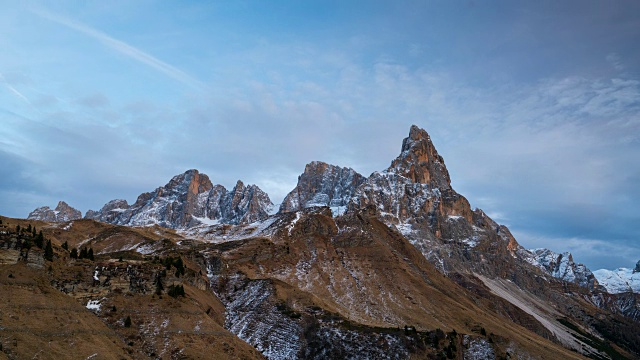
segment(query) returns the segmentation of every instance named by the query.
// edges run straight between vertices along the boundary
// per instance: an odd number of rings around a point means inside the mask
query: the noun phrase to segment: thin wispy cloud
[[[31,105],[31,103],[28,98],[6,81],[6,80],[2,74],[0,74],[0,83],[4,84],[6,88],[19,98],[21,99],[28,104]]]
[[[196,89],[203,88],[204,84],[183,71],[123,41],[114,38],[100,31],[82,23],[73,20],[38,8],[34,8],[30,11],[41,17],[72,29],[91,37],[101,42],[108,47],[148,66],[186,85]]]

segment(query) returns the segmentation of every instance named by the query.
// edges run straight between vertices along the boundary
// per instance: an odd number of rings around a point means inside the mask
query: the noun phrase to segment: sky
[[[453,188],[500,223],[507,225],[523,246],[573,252],[574,259],[592,269],[633,267],[640,258],[640,31],[639,1],[330,1],[92,1],[20,2],[0,0],[0,215],[24,218],[37,206],[54,206],[62,199],[83,212],[100,209],[109,199],[124,198],[132,204],[139,194],[166,184],[174,176],[194,167],[209,176],[213,183],[232,188],[238,179],[264,189],[276,204],[293,188],[306,163],[317,160],[352,168],[364,175],[387,168],[398,153],[412,123],[427,130],[450,171]]]

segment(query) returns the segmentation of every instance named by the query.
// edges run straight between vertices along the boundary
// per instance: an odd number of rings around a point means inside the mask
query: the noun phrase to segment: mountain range
[[[445,163],[425,130],[412,126],[399,154],[387,168],[366,177],[351,169],[314,161],[306,166],[296,186],[277,208],[257,185],[245,186],[240,180],[230,192],[194,169],[173,177],[166,185],[141,195],[132,206],[124,200],[113,200],[84,216],[61,201],[56,209],[36,208],[26,219],[38,222],[55,246],[92,247],[102,261],[92,275],[99,280],[81,291],[69,290],[77,299],[105,304],[123,302],[114,284],[103,282],[102,277],[130,279],[146,278],[138,288],[129,284],[129,292],[142,299],[154,285],[153,259],[180,258],[193,273],[171,277],[171,282],[185,284],[190,302],[201,303],[206,300],[190,287],[205,291],[216,300],[217,325],[251,346],[244,355],[254,350],[270,359],[311,358],[584,358],[639,358],[640,352],[640,302],[638,269],[592,272],[567,253],[559,254],[547,249],[524,249],[506,227],[497,223],[481,210],[471,208],[468,200],[453,189]],[[119,257],[134,257],[141,275],[123,274]],[[83,284],[66,278],[61,269],[52,282],[58,290]],[[152,350],[133,346],[131,351],[151,357],[159,351],[155,344]],[[104,312],[96,313],[108,326],[117,327]],[[56,247],[59,259],[69,259],[66,252]],[[139,329],[141,338],[154,342]],[[140,318],[145,325],[155,321]],[[129,336],[117,331],[120,338]]]

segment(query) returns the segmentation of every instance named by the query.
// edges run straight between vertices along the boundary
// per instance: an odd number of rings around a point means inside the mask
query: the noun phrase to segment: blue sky
[[[83,211],[97,209],[113,198],[124,198],[132,203],[139,194],[165,184],[172,176],[194,167],[209,175],[213,182],[232,187],[237,179],[260,186],[278,203],[293,187],[305,164],[315,159],[353,168],[365,175],[384,169],[396,157],[412,123],[426,129],[446,161],[455,189],[512,231],[526,248],[547,247],[557,251],[572,251],[576,260],[594,268],[632,267],[640,257],[640,51],[640,4],[633,1],[494,1],[490,2],[448,1],[216,1],[179,3],[154,1],[23,3],[4,1],[0,23],[0,215],[24,217],[37,206],[55,206],[60,199]]]

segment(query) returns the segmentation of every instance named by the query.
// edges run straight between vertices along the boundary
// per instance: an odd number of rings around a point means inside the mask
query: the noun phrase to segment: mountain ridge
[[[388,167],[365,178],[353,170],[319,162],[309,163],[278,213],[269,212],[273,205],[263,191],[238,181],[231,191],[211,183],[207,176],[193,169],[176,176],[164,186],[140,195],[132,206],[121,200],[108,201],[101,211],[89,215],[120,225],[139,226],[157,225],[178,230],[167,237],[176,239],[175,248],[195,259],[207,273],[211,286],[230,312],[227,328],[271,358],[281,358],[282,352],[267,352],[269,343],[244,333],[248,327],[267,334],[281,323],[284,331],[298,339],[293,352],[299,353],[310,345],[304,338],[304,327],[281,316],[263,316],[265,310],[301,314],[301,322],[312,321],[307,307],[318,306],[342,319],[370,327],[394,328],[410,322],[423,331],[446,325],[472,332],[472,315],[460,309],[477,306],[483,320],[479,327],[491,325],[500,336],[519,331],[504,323],[505,319],[539,336],[585,355],[598,358],[604,349],[574,329],[612,340],[621,338],[626,349],[640,354],[636,333],[627,331],[640,319],[640,299],[632,294],[611,294],[598,287],[595,278],[566,254],[527,250],[520,245],[506,226],[498,224],[480,209],[472,209],[467,199],[452,188],[448,170],[426,131],[413,125],[398,154]],[[74,246],[94,246],[100,255],[133,251],[144,256],[160,253],[165,245],[148,240],[132,244],[130,236],[114,236],[109,233],[102,237],[92,236]],[[284,338],[273,335],[273,344],[285,345]],[[444,305],[436,304],[426,293],[439,297]],[[505,352],[505,347],[486,345],[491,349]],[[339,331],[332,325],[323,325],[326,331]],[[536,340],[520,338],[521,344]]]

